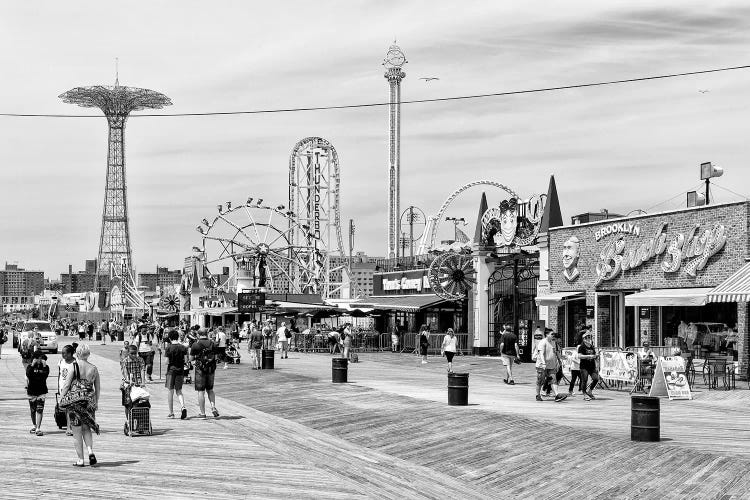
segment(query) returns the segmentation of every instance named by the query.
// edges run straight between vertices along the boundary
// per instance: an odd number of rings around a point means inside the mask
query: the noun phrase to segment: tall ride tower
[[[389,47],[383,65],[387,68],[384,76],[388,81],[390,90],[389,111],[389,202],[388,237],[388,258],[399,258],[400,220],[400,147],[401,125],[400,109],[401,101],[401,80],[407,76],[400,68],[407,62],[401,49],[395,43]]]
[[[127,191],[125,171],[125,157],[124,134],[125,124],[130,112],[146,109],[160,109],[173,103],[168,97],[152,90],[120,86],[118,77],[114,86],[77,87],[58,96],[66,103],[76,104],[82,107],[99,107],[107,118],[109,126],[108,157],[104,203],[94,291],[100,291],[108,289],[111,265],[121,266],[123,264],[132,270],[132,254],[129,235],[129,223],[127,205]]]

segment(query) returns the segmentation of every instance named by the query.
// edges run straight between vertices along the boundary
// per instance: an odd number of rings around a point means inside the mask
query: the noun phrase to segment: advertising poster
[[[600,351],[600,375],[603,379],[615,381],[620,381],[634,384],[637,382],[638,370],[637,359],[634,353],[621,351],[605,351]]]
[[[668,396],[670,400],[679,399],[692,400],[691,391],[685,371],[685,363],[683,357],[659,357],[655,374],[649,396]]]
[[[567,348],[563,348],[561,352],[561,359],[563,374],[570,379],[571,375],[571,369],[573,360],[576,355],[577,357],[577,348],[573,347],[569,347]]]

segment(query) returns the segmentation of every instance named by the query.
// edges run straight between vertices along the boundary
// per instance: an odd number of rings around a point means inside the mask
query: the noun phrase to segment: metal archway
[[[518,194],[510,188],[501,183],[489,180],[479,180],[464,185],[452,193],[445,201],[436,215],[430,217],[424,232],[424,235],[420,243],[417,254],[420,255],[435,247],[435,241],[439,224],[448,208],[457,197],[466,190],[479,185],[486,185],[496,187],[503,190],[514,198],[519,198]]]

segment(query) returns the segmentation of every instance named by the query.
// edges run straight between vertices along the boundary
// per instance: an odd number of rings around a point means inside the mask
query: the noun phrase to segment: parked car
[[[50,322],[41,320],[27,320],[22,325],[19,332],[18,330],[14,331],[14,346],[18,346],[20,349],[20,343],[27,338],[36,326],[41,338],[40,343],[40,350],[49,352],[57,355],[58,349],[57,335],[53,330]],[[18,342],[16,345],[16,334],[18,334]]]

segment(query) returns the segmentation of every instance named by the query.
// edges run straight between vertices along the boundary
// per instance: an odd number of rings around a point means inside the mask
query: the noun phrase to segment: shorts
[[[515,357],[515,356],[508,355],[506,354],[502,354],[501,356],[502,362],[504,366],[510,366],[514,363]]]
[[[167,370],[166,376],[165,387],[171,390],[173,389],[178,391],[182,390],[183,383],[184,377],[183,371],[172,367]]]
[[[287,339],[285,339],[279,341],[280,347],[281,350],[286,351],[288,348],[288,343]]]
[[[542,387],[546,382],[550,382],[554,380],[557,370],[555,369],[550,369],[536,368],[537,374],[537,386]]]
[[[196,391],[213,390],[214,386],[215,371],[208,373],[196,368],[195,370],[194,387]]]
[[[452,362],[452,360],[455,354],[455,352],[445,351],[445,355],[447,359],[448,362]]]
[[[32,412],[42,413],[44,409],[45,403],[45,395],[41,395],[37,396],[29,396],[29,406]]]

